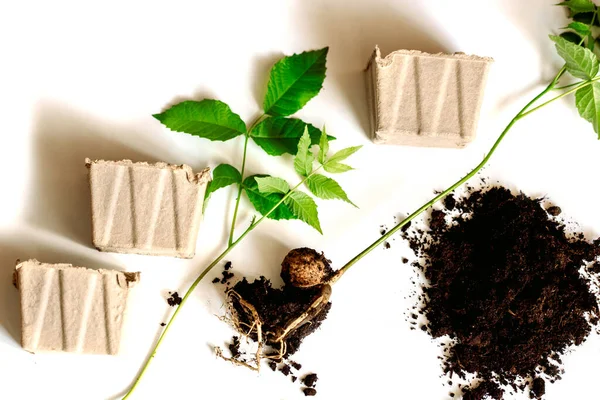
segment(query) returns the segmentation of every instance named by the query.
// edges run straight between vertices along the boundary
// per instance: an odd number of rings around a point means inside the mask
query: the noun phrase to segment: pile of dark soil
[[[560,208],[542,209],[541,199],[533,199],[521,194],[515,195],[505,188],[495,187],[475,191],[461,199],[449,198],[444,202],[447,209],[432,211],[429,232],[412,229],[403,233],[422,260],[420,264],[426,280],[422,287],[422,304],[417,308],[428,320],[425,330],[434,338],[447,337],[453,339],[446,346],[443,364],[445,373],[465,378],[467,373],[473,373],[477,382],[463,389],[463,399],[470,400],[489,398],[503,399],[505,385],[517,392],[529,392],[530,398],[543,398],[546,384],[561,378],[561,356],[568,350],[583,343],[599,320],[599,307],[596,295],[598,264],[594,262],[600,254],[600,240],[587,241],[582,234],[573,235],[565,231],[565,226],[553,216],[560,214]],[[587,263],[592,264],[582,273]]]

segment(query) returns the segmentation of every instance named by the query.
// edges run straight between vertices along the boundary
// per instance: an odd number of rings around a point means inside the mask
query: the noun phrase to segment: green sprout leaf
[[[581,88],[576,91],[575,96],[577,109],[583,118],[592,123],[595,131],[600,139],[600,82],[594,82],[591,84]]]
[[[324,126],[322,131],[319,143],[319,147],[318,160],[321,164],[324,164],[329,150],[329,141],[327,136],[326,129]]]
[[[255,175],[247,178],[243,181],[243,187],[250,201],[256,210],[263,215],[266,215],[285,195],[276,193],[266,194],[260,192],[256,178],[264,177],[267,175]],[[276,220],[284,220],[299,219],[290,209],[286,203],[282,203],[267,217]]]
[[[362,148],[362,146],[355,146],[351,147],[345,148],[337,152],[332,156],[329,158],[328,162],[337,163],[344,160]]]
[[[294,159],[294,165],[295,169],[298,173],[303,176],[308,176],[312,171],[313,164],[314,160],[314,156],[310,149],[311,141],[307,128],[305,128],[304,132],[298,144],[298,150],[295,158]]]
[[[207,185],[205,193],[203,208],[205,209],[211,194],[218,190],[218,189],[226,187],[233,184],[241,184],[242,178],[240,172],[234,167],[228,164],[221,164],[214,169],[212,174],[214,178]]]
[[[246,133],[246,126],[239,116],[231,111],[230,107],[226,104],[217,100],[206,99],[201,101],[185,101],[175,105],[162,113],[153,115],[158,120],[167,127],[174,131],[182,132],[215,141],[226,141]]]
[[[232,184],[241,183],[242,179],[240,172],[234,167],[228,164],[221,164],[213,170],[213,178],[207,187],[206,191],[205,198],[207,198],[214,192],[221,188],[228,186]]]
[[[268,155],[278,156],[287,153],[294,155],[298,152],[298,143],[304,132],[305,128],[307,129],[311,140],[311,144],[317,144],[321,135],[320,130],[313,126],[299,119],[279,117],[270,117],[264,119],[251,130],[250,135],[257,145],[261,147]]]
[[[328,162],[324,164],[323,163],[323,167],[326,172],[333,173],[343,173],[354,169],[350,166],[346,164],[335,162]]]
[[[319,50],[309,51],[282,58],[271,69],[266,95],[263,106],[265,113],[274,116],[288,116],[298,111],[321,90],[326,71],[326,59],[328,51],[328,46]]]
[[[258,185],[259,191],[264,194],[270,194],[274,193],[285,194],[290,190],[289,184],[283,179],[275,177],[267,176],[265,177],[256,177],[255,179]]]
[[[313,199],[305,193],[296,191],[290,193],[284,203],[289,207],[295,216],[315,229],[322,234],[322,232],[318,216],[317,206]]]
[[[568,0],[560,3],[557,5],[568,7],[573,14],[584,12],[593,12],[596,8],[594,4],[591,0]]]
[[[575,77],[587,80],[591,79],[597,75],[599,67],[599,63],[598,59],[594,53],[588,49],[572,43],[562,37],[550,35],[550,37],[556,44],[557,53],[565,60],[568,72]]]
[[[567,27],[567,28],[572,30],[581,36],[581,37],[588,36],[591,32],[589,25],[579,22],[571,22]]]
[[[307,186],[314,195],[322,199],[337,199],[342,200],[358,208],[348,197],[346,193],[336,181],[323,175],[318,174],[310,176],[306,181]]]

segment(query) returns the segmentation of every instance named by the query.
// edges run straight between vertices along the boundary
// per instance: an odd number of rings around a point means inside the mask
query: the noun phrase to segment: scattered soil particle
[[[276,363],[271,361],[271,362],[268,363],[268,364],[271,369],[271,370],[276,371],[277,367],[277,364]]]
[[[240,350],[240,340],[239,336],[233,336],[232,339],[232,343],[228,345],[228,347],[231,353],[232,358],[237,360],[242,353]]]
[[[533,380],[531,386],[530,392],[530,396],[533,400],[533,398],[541,398],[545,393],[545,382],[543,378],[538,377]]]
[[[408,223],[404,225],[401,229],[402,232],[404,232],[408,231],[408,228],[409,230],[412,224],[412,221],[409,221]]]
[[[562,213],[562,209],[560,207],[556,206],[552,206],[546,209],[546,210],[551,216],[555,216],[555,217],[561,214]]]
[[[385,243],[384,241],[384,249],[390,249],[391,247],[390,243],[386,241]]]
[[[162,327],[166,326],[166,323],[162,322],[160,324],[161,328]]]
[[[182,300],[183,299],[179,296],[178,292],[172,292],[174,293],[168,292],[170,293],[170,297],[166,299],[169,305],[169,306],[174,307],[181,304]]]
[[[291,377],[291,381],[294,382],[296,382],[297,378],[296,376],[292,375]]]
[[[463,395],[462,400],[482,400],[488,398],[496,399],[500,399],[504,396],[504,391],[499,387],[497,383],[489,381],[482,381],[478,386],[472,387],[467,387],[462,389]]]
[[[452,218],[452,224],[446,224],[444,211],[432,211],[429,232],[414,229],[403,234],[409,240],[410,246],[423,260],[415,266],[423,271],[426,281],[421,287],[421,312],[429,322],[425,329],[433,338],[448,337],[454,340],[445,346],[443,362],[444,373],[465,378],[467,373],[473,373],[478,384],[464,389],[464,400],[489,398],[502,400],[504,393],[500,386],[509,384],[517,393],[526,390],[526,385],[517,385],[521,378],[532,381],[531,394],[539,398],[545,393],[545,383],[540,374],[553,383],[562,375],[561,357],[570,347],[582,344],[591,332],[593,323],[597,323],[600,313],[594,283],[578,272],[588,262],[594,263],[590,270],[600,270],[594,262],[600,254],[600,240],[589,242],[579,235],[565,234],[565,225],[549,216],[540,203],[541,199],[533,199],[523,194],[514,194],[502,186],[476,190],[457,200],[455,206],[464,212]]]
[[[234,277],[234,275],[233,273],[226,270],[225,269],[222,273],[223,276],[220,282],[222,284],[228,283],[229,280]]]
[[[386,234],[387,233],[387,229],[383,228],[381,230],[380,228],[380,233],[382,236]]]
[[[216,284],[220,282],[220,278],[216,277],[212,280],[213,285],[214,284]]]
[[[231,261],[227,261],[224,266],[224,270],[227,271],[231,269],[232,267],[232,263]]]
[[[403,264],[407,264],[409,262],[408,258],[403,257],[401,261],[402,261]]]
[[[445,208],[449,210],[454,210],[456,207],[456,203],[457,203],[455,198],[454,195],[451,194],[447,196],[444,199],[443,203]]]
[[[309,396],[315,396],[317,393],[316,389],[312,388],[304,388],[303,391],[304,395],[308,397]]]
[[[299,363],[292,360],[289,360],[290,364],[294,369],[299,370],[302,368],[302,365]]]
[[[287,376],[289,375],[291,371],[291,367],[289,365],[285,364],[280,368],[280,372],[284,375]]]
[[[309,387],[313,387],[315,386],[317,381],[318,381],[318,377],[317,374],[313,373],[309,374],[308,374],[302,379],[302,383],[306,386]]]

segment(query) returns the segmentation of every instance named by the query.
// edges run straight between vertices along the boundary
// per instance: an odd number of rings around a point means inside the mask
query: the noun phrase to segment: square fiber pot
[[[67,264],[49,264],[41,263],[36,260],[30,260],[17,264],[14,274],[14,285],[19,289],[22,319],[22,347],[29,352],[48,351],[58,351],[94,354],[118,354],[122,327],[125,315],[127,299],[130,289],[139,279],[139,273],[126,273],[118,271],[88,269]]]
[[[430,54],[414,50],[398,50],[383,58],[378,47],[376,47],[367,67],[366,72],[368,104],[370,110],[371,130],[370,134],[374,143],[434,147],[448,147],[463,148],[475,138],[479,115],[489,68],[493,60],[489,58],[462,54]]]
[[[129,160],[117,161],[92,160],[86,159],[90,180],[92,216],[92,237],[94,246],[101,251],[190,258],[194,257],[198,230],[202,217],[202,211],[206,187],[210,179],[209,167],[196,174],[186,165],[174,165],[163,163],[150,164],[142,162],[136,163]]]

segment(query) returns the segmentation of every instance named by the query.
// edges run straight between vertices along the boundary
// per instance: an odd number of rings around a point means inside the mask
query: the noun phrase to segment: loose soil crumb
[[[552,206],[546,209],[547,213],[553,216],[557,216],[561,214],[562,213],[562,209],[560,207],[556,206]]]
[[[290,364],[294,369],[299,370],[302,368],[302,365],[299,363],[292,360],[290,360]]]
[[[162,327],[166,326],[166,323],[162,322],[160,324],[161,328]]]
[[[183,299],[179,296],[178,292],[172,292],[174,293],[169,292],[170,296],[167,300],[169,306],[174,307],[181,304],[182,300]]]
[[[242,353],[240,350],[240,340],[239,336],[233,336],[232,338],[232,342],[228,347],[231,353],[231,357],[234,359],[238,359]]]
[[[317,374],[313,373],[309,374],[308,374],[302,379],[302,383],[306,386],[309,387],[313,387],[315,386],[317,381],[318,381],[318,377]]]
[[[276,363],[271,361],[271,362],[268,363],[268,364],[271,369],[271,370],[276,371],[277,365]]]
[[[216,277],[212,280],[213,285],[214,284],[216,284],[220,282],[220,278]]]
[[[294,382],[296,382],[297,378],[296,376],[292,375],[291,377],[291,381]]]
[[[386,241],[385,243],[384,241],[384,249],[390,249],[391,247],[390,243]]]
[[[444,207],[449,210],[454,210],[456,207],[456,200],[454,196],[455,195],[450,194],[444,198]]]
[[[285,364],[280,368],[280,372],[284,375],[287,376],[289,375],[291,371],[291,367],[289,365]]]
[[[303,391],[305,396],[315,396],[317,393],[316,389],[312,388],[304,388]]]
[[[231,269],[232,267],[232,263],[231,261],[227,261],[224,266],[224,270],[227,271]]]
[[[410,261],[406,258],[404,256],[402,259],[402,263],[405,264],[406,264]]]
[[[414,251],[424,259],[416,267],[422,270],[426,279],[420,298],[423,302],[421,312],[429,322],[421,328],[435,338],[446,337],[453,339],[446,345],[443,360],[444,372],[451,376],[455,374],[464,379],[467,373],[475,374],[476,383],[463,388],[464,400],[503,399],[504,392],[501,386],[510,386],[516,393],[528,390],[522,379],[531,382],[530,396],[541,399],[545,392],[546,381],[552,383],[562,375],[561,357],[570,347],[582,344],[598,322],[599,310],[594,284],[579,272],[590,261],[589,271],[600,271],[600,265],[595,261],[600,254],[600,239],[590,243],[581,235],[566,234],[564,225],[548,215],[560,214],[559,209],[544,210],[540,204],[541,199],[532,199],[523,194],[515,195],[505,188],[495,187],[475,191],[447,206],[463,210],[461,214],[453,217],[440,210],[432,211],[429,232],[423,232],[416,229],[404,233]]]

